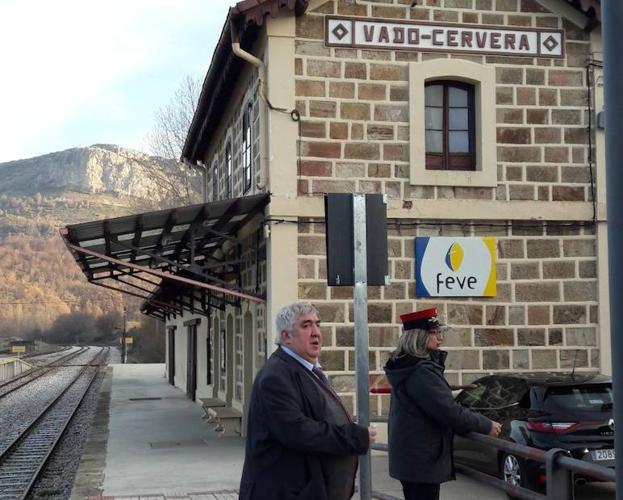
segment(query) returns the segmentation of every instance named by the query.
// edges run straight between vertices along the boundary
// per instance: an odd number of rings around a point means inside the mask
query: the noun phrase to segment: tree
[[[156,156],[176,160],[180,158],[186,137],[196,109],[201,88],[200,81],[187,75],[181,82],[166,106],[159,108],[155,115],[156,122],[149,136],[150,152]]]
[[[171,193],[172,201],[179,200],[188,203],[196,202],[197,186],[193,186],[198,178],[189,169],[179,162],[186,137],[196,109],[201,88],[200,81],[187,75],[180,83],[167,105],[158,109],[155,115],[155,123],[148,137],[150,154],[170,161],[170,168],[166,172],[172,176],[153,171],[153,179],[169,192]]]

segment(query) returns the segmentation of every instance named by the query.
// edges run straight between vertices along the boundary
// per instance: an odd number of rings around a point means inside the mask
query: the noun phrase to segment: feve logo
[[[445,237],[417,237],[415,241],[416,275],[416,297],[445,296],[496,296],[496,267],[495,238],[461,237],[457,238]]]

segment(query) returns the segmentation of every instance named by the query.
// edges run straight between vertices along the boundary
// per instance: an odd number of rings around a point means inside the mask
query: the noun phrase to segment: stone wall
[[[437,307],[442,319],[450,328],[444,341],[449,352],[446,375],[451,384],[467,383],[489,372],[546,371],[571,371],[575,363],[576,371],[597,370],[599,365],[595,239],[591,226],[580,225],[519,224],[481,221],[462,224],[434,224],[411,220],[397,222],[390,220],[388,247],[391,285],[386,287],[369,287],[370,382],[384,385],[383,366],[400,332],[400,314],[428,307]],[[298,251],[299,298],[312,301],[319,309],[323,325],[324,346],[321,361],[339,391],[353,404],[354,390],[353,287],[328,287],[326,283],[326,262],[324,224],[299,225]],[[418,299],[415,295],[414,237],[419,236],[483,236],[497,237],[497,296],[493,298]],[[386,398],[374,397],[374,408],[382,411]]]
[[[532,0],[422,0],[412,9],[406,0],[353,2],[343,0],[327,2],[297,19],[295,49],[296,105],[302,117],[301,161],[299,167],[299,194],[306,195],[327,192],[383,192],[395,199],[476,199],[495,200],[590,201],[591,195],[588,150],[589,137],[587,108],[589,95],[585,69],[591,49],[589,35],[564,19],[549,12]],[[408,67],[410,62],[457,58],[495,67],[496,89],[487,99],[495,99],[497,119],[497,187],[412,186],[409,181],[409,99]],[[325,47],[324,41],[324,20],[326,15],[337,15],[519,27],[564,29],[566,58],[562,59],[434,53]]]

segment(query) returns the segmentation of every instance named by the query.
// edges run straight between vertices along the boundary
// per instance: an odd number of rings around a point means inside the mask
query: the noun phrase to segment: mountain
[[[75,148],[28,159],[0,163],[0,295],[0,336],[27,334],[34,330],[46,330],[62,314],[85,312],[95,317],[120,312],[122,301],[120,295],[88,283],[61,240],[57,229],[64,225],[200,202],[200,177],[172,161],[112,145],[97,144],[87,148]],[[129,311],[137,310],[135,301]]]

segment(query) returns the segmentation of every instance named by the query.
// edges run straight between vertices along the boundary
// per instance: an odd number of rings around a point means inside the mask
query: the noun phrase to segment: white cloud
[[[0,37],[2,77],[0,83],[0,135],[3,146],[0,151],[0,162],[84,144],[85,136],[89,142],[103,142],[98,136],[114,137],[114,130],[101,130],[104,121],[114,128],[114,115],[127,120],[139,120],[134,128],[150,129],[152,116],[135,116],[131,109],[156,109],[167,102],[177,82],[203,64],[202,73],[194,76],[203,77],[226,16],[230,0],[112,0],[104,2],[77,0],[1,0],[0,5]],[[76,143],[71,143],[72,129],[76,127]],[[154,87],[170,93],[162,95],[153,92]],[[101,120],[108,110],[111,120]],[[94,115],[91,121],[84,111]],[[150,88],[135,88],[142,85]],[[135,134],[129,141],[135,141]]]

